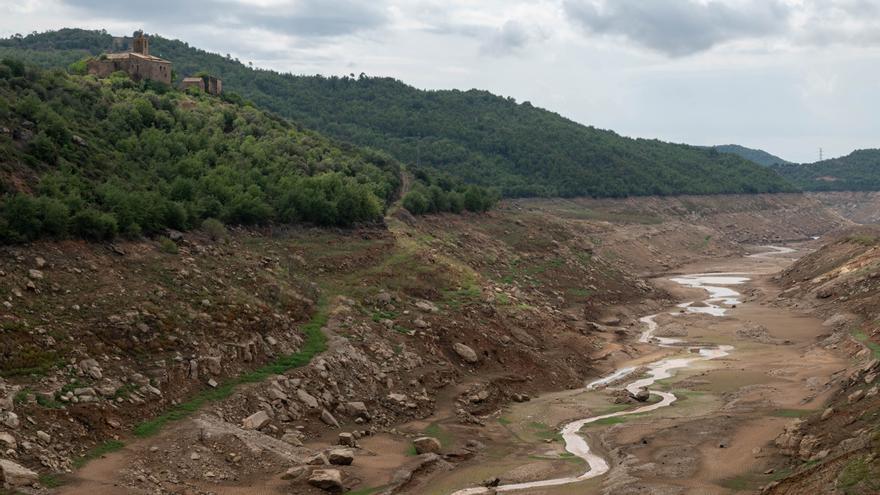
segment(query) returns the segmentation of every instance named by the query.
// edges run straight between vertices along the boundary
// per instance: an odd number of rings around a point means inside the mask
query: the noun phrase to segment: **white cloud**
[[[191,45],[251,61],[258,66],[297,73],[389,75],[423,88],[480,88],[542,106],[584,123],[617,130],[620,134],[703,144],[735,142],[761,147],[792,160],[811,160],[818,145],[841,155],[850,147],[877,147],[876,82],[880,77],[880,0],[480,0],[210,0],[206,2],[154,0],[142,8],[121,0],[0,0],[0,35],[67,27],[104,28],[115,34],[127,34],[139,28],[188,41]]]

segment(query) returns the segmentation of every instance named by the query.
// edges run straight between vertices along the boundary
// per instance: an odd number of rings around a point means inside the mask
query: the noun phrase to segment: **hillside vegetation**
[[[763,166],[770,166],[776,164],[785,164],[790,162],[763,150],[748,148],[743,146],[732,144],[727,145],[718,145],[713,147],[718,151],[725,153],[731,153]]]
[[[809,191],[873,191],[880,190],[880,149],[856,150],[848,155],[843,157],[825,160],[809,164],[789,164],[777,165],[773,167],[775,171],[800,188]]]
[[[178,76],[205,70],[224,79],[224,87],[264,107],[331,136],[360,145],[382,149],[399,160],[442,170],[470,183],[498,187],[507,196],[598,196],[745,193],[789,191],[794,189],[776,174],[737,156],[705,148],[623,137],[613,132],[580,125],[557,114],[482,91],[422,91],[391,78],[300,76],[250,68],[234,59],[196,49],[183,42],[154,36],[151,40],[152,53],[171,60]],[[102,32],[69,29],[0,41],[0,53],[12,53],[45,66],[65,67],[88,54],[97,54],[111,48],[113,37]]]
[[[109,239],[120,233],[132,236],[155,233],[168,228],[183,230],[209,223],[257,224],[302,222],[343,226],[379,220],[387,205],[399,196],[401,168],[398,162],[383,153],[337,143],[249,105],[236,104],[195,92],[183,93],[158,85],[133,83],[124,73],[104,80],[30,68],[17,61],[4,59],[0,69],[0,242],[24,242],[39,237]],[[427,196],[424,211],[482,211],[490,207],[494,199],[490,192],[433,174],[420,174],[413,193]]]

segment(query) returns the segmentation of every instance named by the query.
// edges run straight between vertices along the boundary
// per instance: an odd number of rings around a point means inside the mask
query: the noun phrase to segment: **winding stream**
[[[581,475],[528,482],[502,485],[493,488],[477,487],[455,491],[451,495],[475,495],[489,493],[493,489],[497,492],[509,492],[533,488],[556,486],[579,482],[603,475],[610,470],[608,462],[600,456],[592,452],[585,438],[579,432],[585,425],[604,419],[648,412],[668,406],[677,400],[673,393],[648,389],[649,394],[661,397],[659,401],[632,409],[582,419],[566,424],[561,431],[566,451],[586,461],[589,469]],[[673,371],[691,366],[695,362],[719,358],[727,355],[733,350],[733,346],[723,345],[713,346],[694,344],[685,346],[680,339],[654,336],[658,326],[655,320],[659,313],[639,318],[646,326],[639,339],[643,343],[653,343],[662,347],[679,347],[689,353],[688,357],[672,357],[659,360],[647,365],[646,376],[626,384],[625,389],[634,394],[643,388],[649,387],[658,381],[673,376]],[[670,279],[683,286],[705,290],[709,295],[697,307],[695,302],[688,302],[677,305],[685,312],[673,312],[669,315],[696,313],[722,317],[730,307],[740,303],[740,293],[729,287],[743,284],[750,280],[741,273],[705,273],[677,277]],[[619,381],[636,371],[639,367],[632,366],[618,369],[606,376],[589,383],[586,388],[592,390]],[[790,248],[765,246],[773,251],[750,255],[752,258],[792,252]]]

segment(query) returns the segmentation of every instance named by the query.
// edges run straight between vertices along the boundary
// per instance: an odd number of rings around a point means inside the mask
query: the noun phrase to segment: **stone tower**
[[[141,54],[147,56],[149,55],[149,44],[148,39],[144,35],[142,31],[136,31],[133,36],[133,47],[132,52]]]

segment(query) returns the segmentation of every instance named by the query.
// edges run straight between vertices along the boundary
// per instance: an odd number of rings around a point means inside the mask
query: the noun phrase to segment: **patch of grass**
[[[464,305],[478,301],[481,294],[480,288],[474,284],[470,286],[455,290],[447,290],[443,292],[444,296],[444,303],[449,307],[453,309],[459,309]]]
[[[73,461],[74,468],[80,468],[92,460],[96,459],[113,452],[120,450],[125,446],[123,442],[116,440],[109,440],[96,446],[87,452],[82,456]]]
[[[574,297],[585,298],[589,297],[592,293],[592,291],[588,289],[576,288],[571,288],[567,290],[568,294]]]
[[[399,315],[395,312],[391,311],[385,311],[379,310],[373,312],[371,316],[372,320],[377,323],[385,319],[389,320],[393,320]]]
[[[869,461],[867,456],[859,456],[848,463],[841,471],[838,476],[836,483],[837,487],[846,495],[868,493],[880,493],[880,468],[875,461]]]
[[[60,402],[53,397],[41,394],[36,394],[36,400],[37,404],[44,408],[51,409],[64,409],[64,404]]]
[[[453,437],[450,433],[445,430],[437,423],[431,423],[424,431],[424,435],[436,438],[441,444],[441,446],[446,447],[450,446],[453,442]]]
[[[41,486],[47,488],[57,488],[64,485],[64,481],[60,478],[53,474],[43,474],[39,476],[38,481]]]
[[[16,393],[13,399],[14,403],[20,405],[26,403],[31,392],[29,389],[25,388]]]
[[[415,331],[412,330],[400,325],[396,325],[392,328],[397,332],[404,335],[411,336],[415,334]]]
[[[505,293],[498,293],[497,296],[496,300],[498,304],[503,305],[509,305],[510,303],[510,297]]]
[[[596,425],[597,426],[604,426],[618,424],[626,422],[626,418],[629,416],[615,416],[601,419],[588,424],[584,426]]]
[[[549,456],[533,455],[529,455],[528,458],[536,460],[543,460],[558,461],[560,460],[579,464],[584,462],[581,458],[577,457],[572,454],[568,452],[563,452],[556,456]]]
[[[875,358],[880,359],[880,344],[871,341],[869,337],[863,332],[859,331],[854,331],[852,334],[855,339],[862,343],[871,350]]]
[[[122,398],[124,399],[129,397],[137,388],[135,384],[131,383],[126,383],[117,389],[114,395],[114,399]]]
[[[321,330],[326,323],[328,318],[326,302],[322,301],[316,313],[309,322],[300,327],[305,336],[305,342],[301,350],[293,354],[280,357],[274,361],[256,370],[246,373],[228,381],[215,388],[202,391],[190,399],[175,406],[161,415],[138,425],[134,430],[134,434],[139,437],[147,437],[158,433],[167,423],[185,418],[197,411],[207,403],[219,401],[232,395],[236,387],[242,384],[260,382],[272,376],[279,375],[289,370],[303,366],[309,363],[312,358],[326,349],[326,337]]]
[[[527,425],[533,430],[534,435],[538,438],[542,440],[562,441],[562,436],[557,430],[541,422],[532,422]]]
[[[846,241],[868,247],[871,247],[877,244],[880,239],[876,236],[869,235],[865,234],[855,235],[850,236],[845,239]]]
[[[508,419],[504,417],[499,417],[498,419],[498,423],[502,425],[510,425],[511,423],[512,422]]]
[[[601,412],[602,415],[622,411],[632,407],[628,404],[613,404],[608,407]]]
[[[579,252],[576,256],[578,260],[584,265],[588,265],[592,262],[593,258],[593,253],[589,251],[582,251],[584,252]]]
[[[32,375],[43,376],[53,369],[64,364],[65,360],[58,352],[35,348],[29,348],[18,352],[0,368],[0,377],[9,378],[11,377]]]
[[[413,444],[409,444],[406,449],[405,451],[405,455],[410,457],[417,456],[418,454],[417,450]]]

